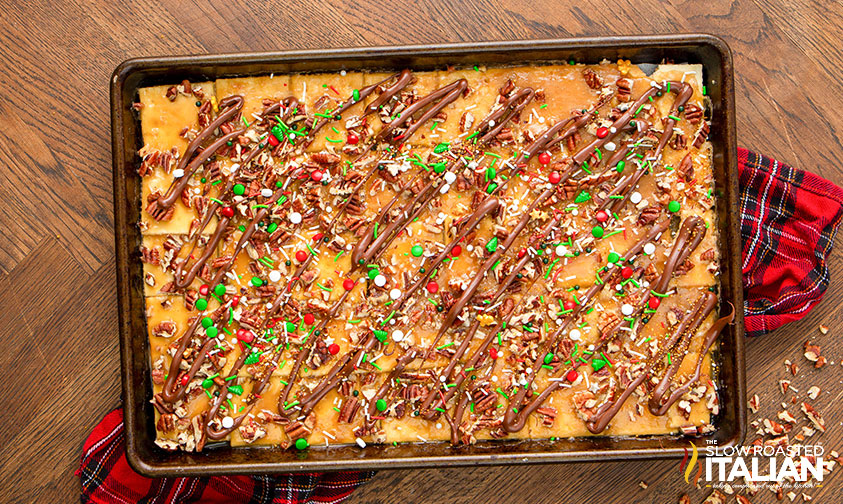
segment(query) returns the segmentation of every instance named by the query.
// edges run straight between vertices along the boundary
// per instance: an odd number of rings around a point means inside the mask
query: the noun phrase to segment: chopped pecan
[[[710,261],[714,260],[715,256],[715,250],[712,248],[710,248],[700,254],[700,260],[705,261]]]
[[[500,95],[505,97],[509,95],[515,88],[515,86],[512,80],[508,79],[504,85],[499,89],[499,93]]]
[[[176,416],[171,413],[166,413],[161,415],[156,425],[157,429],[160,433],[165,433],[174,432],[176,425]]]
[[[623,78],[619,78],[616,83],[617,89],[617,97],[620,102],[628,102],[631,98],[632,83],[629,79]]]
[[[483,413],[488,410],[492,410],[496,408],[497,404],[497,398],[493,393],[489,393],[481,399],[480,399],[475,402],[475,413],[479,415]]]
[[[199,297],[199,293],[193,289],[189,289],[185,291],[184,301],[185,307],[188,311],[192,311],[195,307],[195,304]]]
[[[170,338],[174,336],[177,329],[176,323],[172,321],[163,321],[153,328],[153,336],[163,338]]]
[[[704,122],[698,131],[695,138],[693,145],[696,148],[700,148],[703,144],[708,138],[710,127],[708,123]]]
[[[582,74],[584,78],[586,83],[590,88],[595,89],[600,89],[602,86],[602,80],[600,77],[593,69],[587,67],[582,70]]]
[[[806,402],[802,402],[800,408],[801,410],[812,423],[816,428],[822,432],[826,432],[825,423],[823,418],[817,410],[812,406]]]
[[[670,147],[675,150],[684,150],[687,145],[687,138],[684,134],[676,132],[671,138],[669,142]]]
[[[325,152],[319,152],[321,153],[316,153],[311,156],[312,160],[317,163],[324,166],[335,166],[340,162],[341,158],[339,155],[333,153]]]
[[[684,110],[685,118],[689,123],[696,125],[702,120],[703,116],[703,109],[697,105],[693,104],[686,105]]]
[[[341,423],[353,423],[353,422],[360,407],[358,399],[354,397],[349,397],[343,401],[342,406],[340,409],[338,420]]]
[[[175,100],[178,95],[178,89],[175,85],[168,88],[165,93],[165,97],[170,101],[175,101]]]
[[[144,246],[140,247],[141,258],[142,262],[152,265],[156,266],[160,265],[160,253],[158,249],[154,247],[150,249]]]
[[[554,422],[557,415],[557,410],[552,407],[541,407],[536,410],[542,417],[542,423],[548,427],[552,426]]]
[[[294,421],[289,424],[285,427],[285,431],[290,438],[290,439],[294,441],[298,439],[303,438],[309,435],[311,431],[303,422],[299,421]]]
[[[661,212],[660,208],[657,206],[650,206],[643,209],[640,214],[637,223],[641,226],[651,224],[657,220]]]

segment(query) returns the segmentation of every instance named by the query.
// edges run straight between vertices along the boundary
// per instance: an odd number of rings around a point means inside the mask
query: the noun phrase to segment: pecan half
[[[587,85],[593,89],[600,89],[602,86],[602,81],[598,74],[594,70],[590,68],[585,68],[581,71]]]

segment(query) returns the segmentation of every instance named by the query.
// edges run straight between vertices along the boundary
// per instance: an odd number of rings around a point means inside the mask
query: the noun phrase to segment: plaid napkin
[[[827,259],[843,213],[843,189],[813,174],[798,170],[751,151],[739,149],[741,201],[741,232],[744,244],[742,269],[745,292],[745,325],[748,336],[764,334],[806,315],[821,299],[829,283]],[[375,472],[308,473],[267,476],[227,476],[204,478],[172,478],[152,479],[137,475],[126,462],[121,408],[108,414],[93,431],[84,445],[80,468],[76,473],[82,480],[82,503],[143,502],[287,504],[339,503],[347,499],[356,488],[371,479]]]

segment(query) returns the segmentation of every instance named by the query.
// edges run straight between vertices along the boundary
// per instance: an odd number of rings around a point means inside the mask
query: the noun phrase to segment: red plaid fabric
[[[828,286],[829,276],[826,260],[843,213],[843,189],[815,175],[795,169],[758,154],[739,148],[741,200],[741,230],[743,241],[743,275],[745,292],[745,322],[747,334],[753,336],[769,332],[788,322],[800,319],[818,303]],[[282,504],[339,503],[347,499],[356,488],[371,479],[373,472],[312,473],[268,476],[230,476],[203,478],[171,478],[151,479],[139,475],[130,468],[125,457],[122,410],[118,409],[108,414],[94,430],[85,443],[80,468],[76,473],[82,480],[82,503],[252,503]]]
[[[738,149],[740,174],[741,204],[741,233],[743,241],[743,257],[742,270],[745,293],[745,327],[748,336],[756,336],[770,332],[786,323],[801,319],[819,302],[828,286],[829,278],[827,259],[843,214],[843,189],[816,175],[792,167],[746,149]]]
[[[118,408],[110,413],[97,425],[84,444],[81,465],[75,474],[81,478],[81,503],[152,503],[253,504],[335,504],[345,501],[357,487],[370,480],[375,472],[306,473],[265,476],[224,476],[204,478],[147,478],[136,473],[128,464],[125,453],[122,409]]]

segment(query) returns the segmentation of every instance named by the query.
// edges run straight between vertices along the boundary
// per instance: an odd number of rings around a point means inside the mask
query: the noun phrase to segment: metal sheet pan
[[[708,34],[671,35],[515,41],[193,56],[131,59],[116,67],[110,83],[118,312],[127,457],[136,471],[149,476],[201,476],[242,473],[257,474],[302,471],[437,467],[679,457],[690,439],[677,436],[601,437],[548,441],[488,441],[458,448],[443,443],[335,447],[300,452],[270,448],[217,448],[198,453],[169,453],[154,445],[155,433],[143,291],[142,266],[138,250],[141,239],[138,223],[142,204],[137,151],[142,145],[139,121],[131,109],[139,88],[154,85],[273,73],[328,72],[349,69],[359,70],[440,69],[448,65],[486,65],[539,64],[572,59],[587,63],[624,58],[637,63],[657,63],[665,59],[680,63],[701,63],[711,107],[713,162],[721,253],[721,315],[728,312],[727,302],[738,308],[735,323],[721,333],[717,361],[721,407],[714,433],[693,440],[698,446],[712,441],[721,446],[741,444],[746,430],[744,331],[742,311],[741,252],[738,205],[739,196],[735,130],[733,67],[730,51],[724,41]]]

